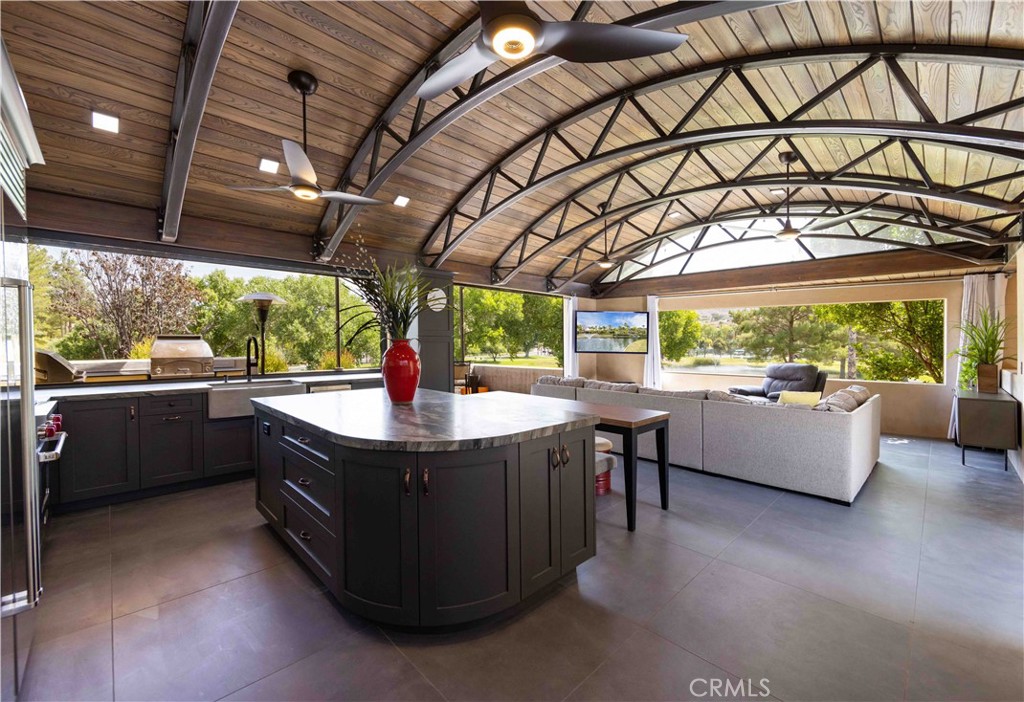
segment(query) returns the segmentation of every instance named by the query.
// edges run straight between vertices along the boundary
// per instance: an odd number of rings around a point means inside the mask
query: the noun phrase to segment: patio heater
[[[260,374],[265,376],[266,343],[265,339],[266,325],[271,305],[276,304],[282,305],[287,304],[284,299],[271,293],[261,292],[253,292],[245,295],[235,300],[238,302],[250,302],[254,304],[257,312],[260,328],[260,351],[259,355],[260,363]]]

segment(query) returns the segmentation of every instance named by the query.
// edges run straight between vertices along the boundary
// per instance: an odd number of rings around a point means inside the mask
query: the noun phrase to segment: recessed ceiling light
[[[114,133],[119,133],[119,120],[117,117],[94,111],[92,113],[92,126],[97,129]]]
[[[273,174],[277,174],[280,166],[279,162],[265,158],[261,158],[259,164],[259,170],[265,172]]]
[[[669,218],[677,218],[683,215],[678,211],[674,211],[669,214]]]
[[[407,197],[402,195],[398,195],[395,199],[393,203],[395,206],[402,207],[406,207],[411,200]]]
[[[786,195],[786,189],[782,187],[776,187],[774,188],[770,188],[769,192],[774,195]]]

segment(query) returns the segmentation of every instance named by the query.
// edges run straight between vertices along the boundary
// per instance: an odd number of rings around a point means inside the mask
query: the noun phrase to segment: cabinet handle
[[[423,472],[423,485],[424,495],[428,497],[430,493],[429,488],[429,468],[425,468]]]
[[[311,533],[310,533],[306,531],[300,531],[299,535],[300,539],[304,540],[305,541],[311,541],[312,537]]]
[[[404,492],[406,496],[411,495],[411,468],[406,468],[403,479],[404,488]]]
[[[304,445],[309,444],[310,440],[309,438],[304,436],[301,436],[297,438],[298,443],[302,444]]]
[[[299,478],[297,482],[300,486],[307,487],[311,485],[311,481],[309,479],[305,478]]]
[[[179,415],[175,415],[177,416],[165,417],[164,416],[163,421],[176,421],[181,420],[182,417]]]
[[[561,459],[562,465],[567,465],[569,462],[571,457],[571,453],[564,443],[561,448]]]
[[[136,409],[134,405],[130,405],[130,420],[134,422],[136,415]]]
[[[559,452],[557,447],[550,450],[550,458],[551,466],[552,470],[556,470],[560,466],[560,461]]]

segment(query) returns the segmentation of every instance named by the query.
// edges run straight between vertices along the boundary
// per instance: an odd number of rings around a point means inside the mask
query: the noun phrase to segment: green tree
[[[836,335],[839,327],[836,323],[819,317],[812,306],[789,306],[785,307],[764,307],[729,311],[732,321],[737,326],[737,342],[758,360],[775,360],[789,362],[800,360],[816,363],[831,361],[835,358],[838,346]]]
[[[944,300],[909,300],[877,303],[859,303],[818,306],[818,313],[858,332],[858,338],[862,335],[869,337],[857,341],[858,364],[865,379],[905,381],[925,376],[940,384],[944,382],[945,350]]]
[[[506,332],[506,326],[514,326],[522,316],[522,296],[500,291],[466,287],[463,298],[467,352],[484,354],[491,357],[492,361],[496,362],[499,356],[509,348],[511,336]]]
[[[662,358],[666,360],[677,361],[681,359],[697,346],[701,338],[702,329],[698,314],[691,310],[658,312],[659,334]]]
[[[564,361],[563,336],[563,303],[561,298],[551,296],[535,294],[524,294],[522,308],[525,324],[531,331],[530,348],[543,347],[556,357],[559,366],[563,365]]]

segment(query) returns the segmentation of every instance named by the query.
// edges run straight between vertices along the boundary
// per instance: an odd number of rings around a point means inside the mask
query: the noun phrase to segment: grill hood
[[[156,337],[152,347],[150,358],[150,376],[154,378],[171,377],[204,377],[213,376],[213,353],[209,345],[199,335],[162,335]]]

